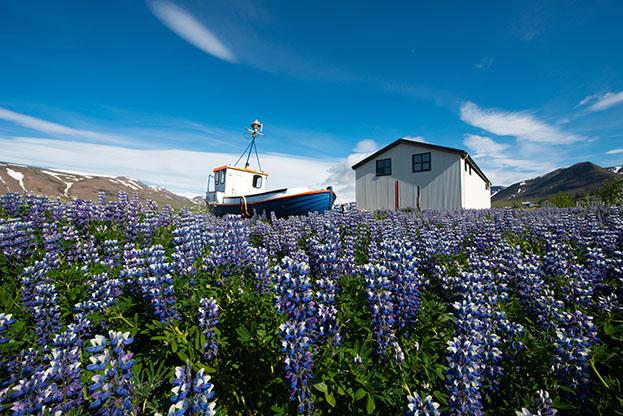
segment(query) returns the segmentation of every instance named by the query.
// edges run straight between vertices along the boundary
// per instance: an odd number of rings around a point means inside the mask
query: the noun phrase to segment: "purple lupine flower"
[[[407,416],[440,416],[439,403],[433,401],[431,395],[427,395],[423,400],[417,392],[412,393],[414,394],[407,396],[408,404]]]
[[[186,367],[176,367],[173,383],[171,402],[174,403],[169,407],[168,416],[181,416],[187,414],[212,416],[216,415],[216,400],[213,400],[215,393],[213,390],[214,386],[210,381],[210,376],[206,374],[203,368],[198,371],[193,378],[189,364],[187,362]]]
[[[47,346],[53,334],[60,329],[60,309],[57,304],[57,293],[55,288],[48,276],[49,272],[58,265],[58,258],[55,259],[47,256],[43,260],[37,262],[32,266],[24,269],[22,277],[22,302],[32,314],[35,325],[35,333],[41,346]]]
[[[452,410],[452,414],[461,415],[465,414],[476,415],[483,415],[481,399],[482,397],[480,392],[482,367],[478,358],[478,346],[471,341],[464,335],[448,342],[448,370],[446,376],[446,382],[448,394],[448,405]]]
[[[319,277],[315,282],[315,292],[318,311],[318,326],[319,334],[318,343],[328,339],[336,345],[340,344],[341,336],[338,329],[337,322],[337,307],[335,299],[338,291],[339,272],[340,268],[339,251],[339,235],[323,227],[318,230],[319,233],[325,234],[323,238],[325,242],[321,243],[318,239],[320,235],[315,238],[311,238],[308,242],[308,251],[310,255],[310,266],[313,272]]]
[[[310,382],[312,378],[313,360],[312,350],[313,346],[304,322],[298,322],[289,320],[280,326],[279,331],[282,338],[282,352],[286,354],[284,360],[285,364],[286,378],[290,384],[290,398],[298,403],[297,408],[298,414],[313,414],[313,404],[311,394],[311,387]]]
[[[105,240],[103,243],[103,254],[101,258],[101,264],[107,267],[113,268],[121,266],[121,256],[119,242],[116,240]]]
[[[108,339],[100,334],[90,340],[91,346],[85,350],[91,354],[89,358],[90,362],[85,368],[95,373],[91,378],[92,382],[89,387],[90,396],[92,400],[90,404],[90,409],[97,409],[104,414],[127,414],[134,411],[134,406],[132,402],[133,387],[132,382],[132,368],[134,362],[132,353],[126,352],[125,347],[134,341],[128,332],[124,333],[113,331],[109,331]]]
[[[297,413],[302,414],[312,414],[314,408],[312,399],[310,382],[313,377],[313,337],[317,336],[316,304],[313,297],[311,281],[308,275],[309,267],[307,263],[284,256],[280,265],[273,269],[275,300],[278,311],[286,316],[286,322],[280,326],[279,334],[282,340],[282,351],[285,355],[284,359],[286,372],[286,378],[290,384],[290,399],[297,402]],[[300,254],[295,257],[303,259],[305,254]]]
[[[11,340],[3,335],[6,332],[10,325],[14,323],[15,321],[11,314],[0,313],[0,344],[8,343]]]
[[[77,327],[73,325],[69,325],[67,330],[55,336],[50,353],[49,367],[45,371],[48,385],[45,390],[46,404],[52,413],[59,412],[66,413],[73,409],[79,409],[82,403],[81,362],[81,341],[78,334]]]
[[[19,216],[19,213],[22,202],[19,193],[14,192],[10,192],[0,196],[0,207],[7,212],[9,216],[15,218]]]
[[[250,248],[251,270],[254,276],[258,293],[265,295],[269,294],[271,290],[270,285],[271,285],[270,264],[268,253],[266,249],[262,248],[255,248]]]
[[[124,253],[124,267],[120,274],[120,278],[146,299],[150,304],[154,313],[161,322],[169,322],[178,318],[178,313],[175,304],[175,296],[171,274],[173,265],[166,261],[164,249],[161,245],[155,245],[147,249],[137,250],[127,244]]]
[[[536,407],[536,412],[532,412],[524,407],[521,411],[516,411],[516,416],[554,416],[558,411],[552,407],[552,400],[551,400],[548,392],[544,390],[540,390],[537,392]]]
[[[87,284],[88,299],[75,305],[75,310],[87,313],[98,312],[104,314],[108,308],[114,304],[121,293],[121,280],[117,278],[112,278],[106,273],[102,273],[100,274],[96,274],[90,277]],[[87,273],[89,272],[83,269],[83,272]]]
[[[367,290],[368,305],[371,314],[373,338],[376,344],[376,352],[380,359],[384,360],[389,349],[396,341],[395,325],[396,321],[391,293],[391,283],[389,279],[390,271],[384,266],[367,264],[359,268],[365,279],[365,283]]]
[[[204,268],[209,271],[218,270],[225,276],[230,275],[236,271],[248,266],[251,262],[250,256],[251,252],[249,243],[251,230],[247,223],[236,216],[226,216],[209,235],[207,239],[211,240],[209,253],[204,259]]]
[[[173,257],[175,261],[176,269],[181,275],[193,275],[196,271],[195,262],[202,257],[208,243],[207,228],[205,222],[202,218],[191,216],[180,218],[180,222],[173,231],[173,246],[174,250]]]
[[[204,352],[203,356],[209,362],[216,358],[218,351],[218,343],[216,339],[216,334],[214,330],[218,322],[219,311],[218,310],[218,306],[215,299],[211,298],[201,298],[199,305],[199,326],[206,338],[206,341],[203,348]]]
[[[34,231],[33,222],[20,221],[16,219],[10,219],[8,220],[0,219],[0,252],[6,256],[9,261],[16,263],[20,263],[26,260],[33,252],[36,245],[36,238]]]

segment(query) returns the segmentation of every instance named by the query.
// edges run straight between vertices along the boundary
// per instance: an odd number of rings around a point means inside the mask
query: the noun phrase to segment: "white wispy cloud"
[[[607,92],[603,94],[595,94],[588,96],[581,100],[578,106],[583,106],[591,103],[591,105],[587,107],[587,110],[591,112],[596,112],[605,110],[618,105],[623,104],[623,91],[613,93],[615,92]]]
[[[233,63],[237,62],[237,58],[231,50],[206,26],[202,23],[193,15],[184,9],[166,0],[150,0],[148,4],[152,12],[162,23],[179,36],[201,50],[222,60]]]
[[[203,125],[199,123],[177,118],[171,118],[163,115],[149,116],[134,114],[108,120],[97,120],[89,119],[77,114],[69,114],[65,119],[71,119],[74,125],[87,126],[79,129],[64,122],[52,121],[0,107],[0,126],[5,136],[31,136],[33,131],[40,133],[45,137],[50,138],[85,141],[95,143],[118,145],[126,147],[191,147],[200,145],[225,147],[231,149],[246,145],[243,138],[235,139],[237,132],[227,129]],[[234,137],[234,139],[223,141],[223,137]]]
[[[234,153],[203,152],[175,149],[139,149],[75,141],[22,137],[0,137],[1,160],[37,166],[112,176],[130,176],[155,185],[163,186],[178,194],[190,196],[204,194],[208,177],[213,167],[235,162],[239,155]],[[305,158],[289,155],[265,154],[262,158],[262,168],[270,173],[268,185],[271,189],[287,187],[316,187],[325,185],[335,163],[333,159],[322,160]]]
[[[499,136],[513,136],[520,140],[542,143],[555,144],[564,144],[583,141],[587,139],[583,135],[566,132],[537,118],[526,112],[518,112],[506,111],[495,109],[483,109],[471,101],[463,102],[460,108],[460,116],[463,121],[469,124]]]
[[[406,136],[402,138],[407,140],[424,143],[428,143],[428,141],[425,137],[421,136]]]
[[[469,134],[464,137],[463,142],[479,165],[495,185],[508,185],[529,178],[536,177],[555,169],[555,163],[559,160],[555,157],[546,157],[533,153],[533,157],[529,158],[524,158],[520,157],[520,150],[508,144],[497,142],[489,137]]]
[[[66,137],[96,140],[107,140],[111,138],[111,135],[89,130],[73,128],[65,125],[52,122],[20,113],[4,108],[0,107],[0,120],[2,120],[22,126],[40,132],[53,135],[61,135]]]
[[[492,64],[493,66],[494,59],[490,57],[487,57],[483,58],[475,64],[474,65],[473,67],[481,71],[486,71],[491,68]]]
[[[371,154],[378,150],[378,144],[373,140],[369,139],[365,139],[358,142],[350,155],[341,161],[333,164],[328,171],[329,175],[322,184],[326,186],[332,185],[338,197],[340,203],[355,201],[355,172],[351,167]]]
[[[613,149],[606,152],[606,154],[612,155],[615,154],[623,154],[623,148],[619,148],[617,149]]]
[[[365,139],[358,142],[354,150],[355,153],[359,153],[370,154],[378,150],[378,145],[374,140],[370,139]]]
[[[509,145],[496,142],[488,137],[476,135],[465,135],[464,144],[468,147],[473,154],[474,157],[502,157],[507,149],[509,148]]]

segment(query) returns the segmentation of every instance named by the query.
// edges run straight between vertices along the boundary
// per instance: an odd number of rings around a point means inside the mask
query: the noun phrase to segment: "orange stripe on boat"
[[[247,172],[259,174],[266,176],[268,176],[268,173],[261,171],[246,168],[234,167],[226,165],[225,165],[213,169],[213,172],[217,172],[222,170],[229,169]]]

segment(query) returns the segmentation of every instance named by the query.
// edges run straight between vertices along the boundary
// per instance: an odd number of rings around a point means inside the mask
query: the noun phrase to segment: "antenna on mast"
[[[252,153],[254,150],[256,157],[257,161],[259,170],[261,171],[261,167],[257,150],[257,145],[256,147],[255,140],[258,135],[262,136],[263,124],[256,118],[250,125],[251,129],[247,128],[246,131],[251,134],[251,142],[245,149],[239,158],[234,165],[235,167],[246,153],[247,156],[245,164],[245,168],[248,168],[250,164],[249,161]]]

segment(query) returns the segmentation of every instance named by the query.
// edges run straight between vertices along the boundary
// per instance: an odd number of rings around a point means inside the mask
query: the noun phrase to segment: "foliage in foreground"
[[[447,213],[368,213],[353,211],[280,220],[224,218],[161,209],[122,194],[117,201],[94,204],[80,200],[67,204],[36,197],[0,196],[0,409],[7,414],[196,414],[243,415],[328,414],[554,414],[623,414],[623,324],[622,320],[623,218],[621,209],[512,211],[499,210]]]

